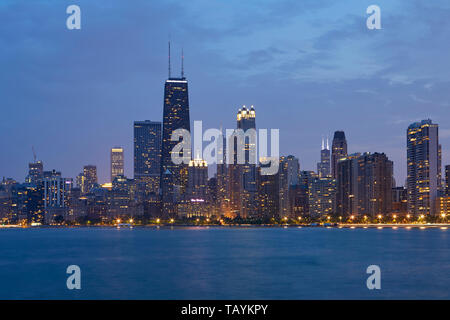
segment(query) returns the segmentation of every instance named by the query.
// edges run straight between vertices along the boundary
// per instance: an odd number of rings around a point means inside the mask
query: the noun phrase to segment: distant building
[[[293,218],[297,218],[301,216],[309,215],[309,189],[303,185],[298,185],[296,186],[292,186],[289,191],[289,195],[290,215]]]
[[[83,192],[86,193],[90,192],[90,191],[98,185],[97,168],[95,165],[85,165],[83,169],[83,174],[82,174],[84,178],[82,178],[83,182]]]
[[[29,163],[29,170],[28,175],[25,182],[37,184],[39,182],[38,181],[42,180],[43,176],[44,169],[43,166],[43,162],[41,161],[37,161],[33,163]]]
[[[408,201],[408,213],[415,215],[426,215],[435,214],[435,205],[439,187],[441,184],[439,143],[438,136],[438,125],[433,123],[430,119],[417,122],[410,125],[407,130],[407,179]]]
[[[45,219],[45,223],[62,222],[64,219],[68,211],[68,203],[70,195],[71,190],[73,186],[73,181],[69,178],[62,178],[60,172],[53,171],[45,172],[43,182],[44,193],[43,191],[44,199]]]
[[[111,173],[111,182],[113,182],[116,177],[119,176],[123,176],[124,174],[124,149],[121,147],[115,147],[111,149],[110,159],[111,161],[110,165]]]
[[[261,164],[258,170],[257,182],[258,188],[258,216],[263,219],[266,220],[273,218],[280,218],[280,197],[279,192],[280,188],[279,183],[279,172],[275,174],[271,175],[265,175],[261,174],[261,168],[268,167],[270,166],[270,162],[267,162],[267,159],[262,159],[264,164]]]
[[[134,178],[138,186],[138,188],[144,197],[150,194],[160,194],[160,182],[161,176],[160,172],[161,168],[161,122],[147,121],[134,121]]]
[[[293,187],[298,185],[299,181],[299,162],[297,158],[291,155],[287,156],[281,156],[279,164],[279,183],[280,213],[281,216],[286,217],[291,215],[290,204],[290,194],[289,190]]]
[[[327,137],[326,143],[326,147],[323,138],[322,140],[321,157],[320,161],[317,165],[317,172],[320,178],[323,178],[331,176],[330,157],[330,152],[328,139]]]
[[[309,189],[309,215],[318,217],[316,216],[328,215],[334,213],[336,192],[336,181],[330,177],[324,177],[320,178],[314,178],[310,184]]]
[[[342,131],[337,131],[334,133],[334,137],[332,143],[331,167],[331,171],[333,179],[337,179],[337,164],[339,160],[339,159],[343,158],[347,156],[347,143],[345,135],[346,134]]]

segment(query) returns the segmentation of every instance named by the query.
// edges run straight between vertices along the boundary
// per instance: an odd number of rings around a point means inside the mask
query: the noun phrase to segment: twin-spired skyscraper
[[[176,211],[174,205],[179,195],[185,192],[188,181],[188,168],[186,164],[176,164],[172,161],[171,156],[172,150],[180,141],[171,141],[171,137],[173,132],[178,129],[184,129],[190,132],[189,100],[188,95],[188,83],[184,75],[184,69],[183,62],[184,58],[182,53],[182,68],[180,77],[171,77],[170,52],[170,42],[169,44],[169,76],[165,83],[164,96],[163,122],[162,137],[161,162],[161,186],[163,209],[165,213],[170,216],[175,215]],[[190,159],[192,155],[183,155]]]

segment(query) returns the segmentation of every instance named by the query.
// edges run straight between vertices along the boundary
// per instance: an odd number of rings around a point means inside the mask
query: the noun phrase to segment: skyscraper
[[[322,139],[321,158],[319,163],[317,165],[317,171],[320,178],[329,177],[330,175],[330,152],[328,139],[327,137],[326,143],[326,147],[325,145],[323,137]]]
[[[187,185],[187,164],[176,164],[172,162],[171,155],[173,149],[180,141],[171,141],[171,137],[173,132],[178,129],[183,129],[190,131],[189,101],[188,94],[188,82],[184,76],[183,63],[183,56],[182,59],[182,69],[181,78],[171,77],[170,54],[170,42],[169,44],[169,77],[165,83],[164,98],[163,121],[162,141],[161,164],[162,197],[163,205],[170,201],[174,201],[179,195],[167,194],[173,192],[184,192]],[[179,155],[191,159],[191,150],[188,155],[181,154]],[[169,186],[166,184],[173,184],[173,186]]]
[[[333,178],[337,180],[337,171],[336,173],[338,160],[347,156],[347,144],[345,134],[343,131],[336,131],[334,134],[332,145],[331,173]]]
[[[366,214],[373,217],[380,214],[383,215],[391,212],[392,208],[392,197],[393,175],[393,164],[384,153],[365,153],[360,157],[358,159],[358,177],[357,181],[358,185],[357,200],[358,210],[357,214]]]
[[[291,202],[289,198],[290,194],[289,190],[293,187],[298,185],[299,181],[299,162],[297,158],[291,155],[287,156],[281,156],[279,162],[279,194],[280,202],[279,206],[280,210],[280,215],[286,217],[291,215],[290,204]]]
[[[279,171],[275,174],[271,175],[265,175],[261,174],[261,168],[265,167],[270,166],[270,161],[267,165],[267,159],[261,159],[265,161],[258,167],[258,174],[257,178],[258,182],[258,214],[261,219],[267,220],[273,218],[278,218],[280,213],[280,197],[279,192],[280,188],[279,183]]]
[[[427,215],[435,213],[435,203],[441,178],[439,171],[440,164],[438,132],[438,125],[434,123],[429,119],[413,123],[407,128],[407,178],[408,200],[408,213],[416,215]]]
[[[244,105],[243,108],[238,110],[237,117],[237,128],[233,136],[230,140],[231,145],[227,146],[232,153],[233,162],[229,166],[230,196],[232,211],[241,217],[246,218],[256,213],[257,200],[256,171],[256,116],[253,106],[248,110]],[[239,153],[244,158],[240,161]],[[243,135],[240,139],[238,135]],[[242,145],[238,142],[241,141]]]
[[[146,194],[159,194],[160,184],[161,156],[161,122],[147,121],[134,121],[134,177],[140,191]]]
[[[383,153],[365,153],[361,155],[357,153],[348,156],[339,160],[337,167],[337,198],[336,203],[337,213],[341,215],[366,215],[375,216],[379,214],[386,214],[391,212],[392,208],[393,165],[392,161],[388,160],[387,156]]]
[[[336,166],[335,173],[337,177],[336,181],[337,185],[336,192],[336,213],[342,216],[356,214],[357,212],[357,190],[358,192],[357,183],[358,175],[357,160],[360,156],[359,152],[343,158],[340,158]]]
[[[115,181],[114,180],[118,175],[123,176],[124,174],[124,152],[123,148],[119,147],[115,147],[111,149],[110,159],[111,157],[111,182]]]

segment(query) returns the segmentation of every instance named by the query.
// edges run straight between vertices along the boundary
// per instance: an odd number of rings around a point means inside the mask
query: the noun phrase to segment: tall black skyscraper
[[[159,188],[161,161],[161,122],[147,121],[138,121],[134,122],[134,177],[145,193],[159,193]]]
[[[347,156],[347,144],[345,134],[343,131],[336,131],[334,134],[332,145],[331,167],[332,171],[332,176],[335,180],[337,177],[337,166],[338,160]]]
[[[180,193],[184,192],[187,185],[187,164],[174,164],[171,158],[171,153],[173,149],[180,141],[171,141],[171,137],[173,132],[178,129],[184,129],[190,131],[189,103],[188,94],[188,82],[184,76],[183,63],[183,55],[182,58],[182,68],[181,77],[177,78],[171,76],[170,57],[170,42],[169,44],[169,77],[165,84],[164,99],[163,122],[162,147],[161,160],[161,167],[162,195],[163,205],[175,201],[176,195],[172,194],[173,192]],[[190,154],[187,156],[190,158]]]

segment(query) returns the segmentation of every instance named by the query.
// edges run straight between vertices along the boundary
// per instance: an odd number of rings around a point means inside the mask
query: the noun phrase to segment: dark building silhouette
[[[169,78],[165,81],[164,99],[163,120],[162,141],[161,164],[162,199],[164,211],[171,216],[175,214],[174,210],[172,205],[174,201],[178,201],[180,197],[186,190],[188,173],[187,174],[188,163],[176,164],[172,161],[171,157],[172,149],[181,141],[171,141],[171,137],[173,132],[178,129],[184,129],[190,132],[189,100],[188,97],[188,83],[184,75],[183,64],[180,78],[171,77],[170,62],[170,42],[169,45]],[[178,156],[191,159],[191,151],[188,150],[189,154],[181,154]],[[171,186],[165,185],[168,183],[173,185]]]
[[[343,216],[354,215],[366,215],[373,216],[390,213],[392,209],[393,164],[384,153],[365,153],[363,154],[354,154],[339,160],[337,167],[337,190],[336,203],[337,213]]]
[[[266,221],[272,218],[276,219],[280,217],[280,175],[278,171],[276,174],[270,175],[265,175],[261,174],[261,168],[268,167],[270,166],[270,162],[265,161],[265,164],[262,163],[258,169],[257,181],[258,189],[258,213],[259,217]]]
[[[337,180],[337,171],[336,173],[338,160],[347,156],[347,144],[345,134],[343,131],[335,131],[334,136],[332,144],[331,167],[331,173],[333,178]]]

